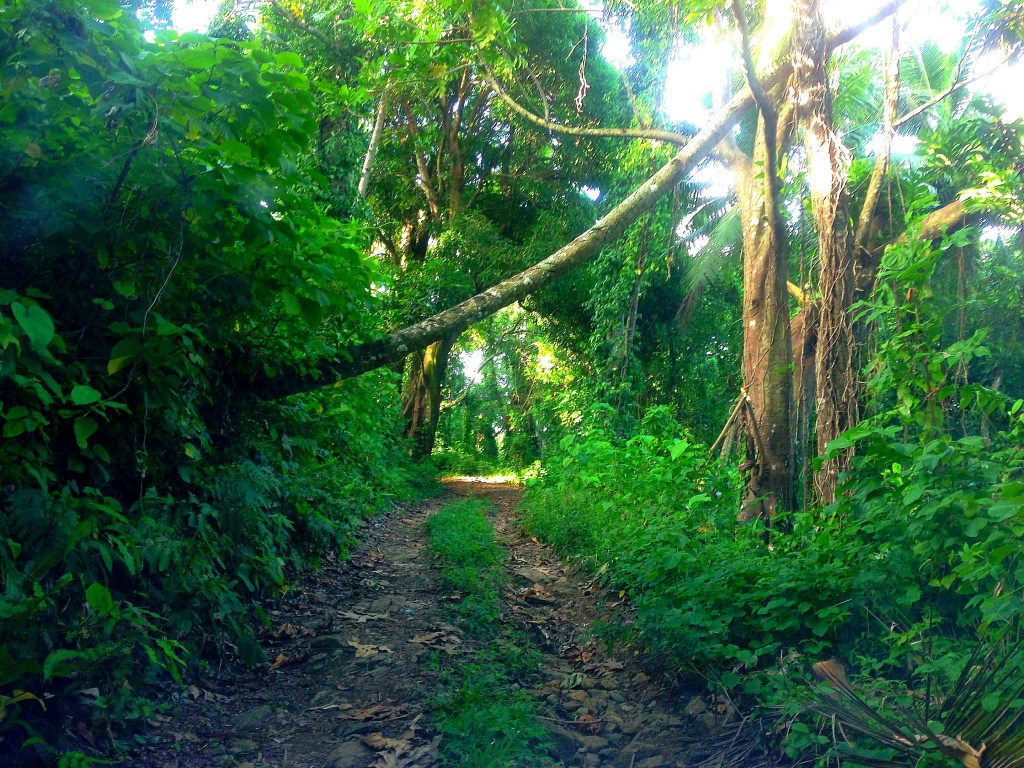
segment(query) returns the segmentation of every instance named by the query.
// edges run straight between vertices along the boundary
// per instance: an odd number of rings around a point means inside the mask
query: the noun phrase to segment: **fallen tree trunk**
[[[272,377],[257,363],[249,378],[249,390],[260,399],[274,399],[317,389],[396,362],[415,350],[421,349],[451,333],[459,332],[540,289],[597,255],[604,246],[618,238],[627,228],[664,196],[698,163],[706,158],[755,102],[749,86],[744,88],[666,164],[594,225],[550,256],[526,270],[451,308],[383,338],[356,345],[344,351],[340,358],[320,360],[309,372],[286,370]],[[905,0],[890,0],[864,21],[828,35],[827,46],[831,48],[847,43],[865,29],[894,12]],[[789,77],[792,67],[786,62],[761,79],[763,87],[769,88]]]

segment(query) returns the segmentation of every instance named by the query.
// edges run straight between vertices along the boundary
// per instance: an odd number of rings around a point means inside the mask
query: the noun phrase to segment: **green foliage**
[[[502,549],[495,543],[492,529],[486,514],[487,503],[477,500],[466,500],[448,506],[429,518],[426,524],[430,549],[441,560],[441,573],[448,587],[456,591],[460,596],[456,611],[468,631],[475,634],[489,635],[495,633],[500,612],[500,590],[506,578],[504,570],[500,565],[504,556]]]
[[[394,426],[398,405],[394,380],[384,373],[317,395],[259,404],[247,390],[256,366],[307,371],[311,363],[366,333],[373,267],[363,253],[367,235],[349,223],[327,218],[310,193],[322,180],[298,171],[317,129],[308,79],[297,56],[238,41],[158,31],[150,43],[117,3],[16,1],[0,8],[0,137],[0,226],[5,242],[3,284],[0,288],[0,583],[0,749],[17,748],[27,732],[49,738],[48,724],[80,690],[97,688],[96,721],[110,725],[145,721],[151,710],[137,699],[147,685],[194,671],[211,654],[230,653],[250,665],[262,661],[252,626],[261,602],[284,591],[297,569],[346,553],[360,520],[394,499],[426,488],[429,479],[406,460]]]
[[[460,446],[452,449],[435,449],[431,457],[431,461],[442,476],[493,476],[503,473],[504,468],[499,461],[475,452],[471,452]]]
[[[959,633],[982,622],[1004,621],[1019,610],[1019,548],[1021,506],[1019,432],[1006,436],[1006,450],[987,450],[980,439],[934,439],[900,446],[901,429],[866,425],[843,439],[858,440],[857,462],[840,502],[827,510],[793,514],[770,533],[757,524],[736,524],[738,477],[713,461],[658,409],[648,413],[641,430],[627,438],[613,435],[610,409],[598,405],[579,435],[566,437],[526,496],[524,519],[529,529],[564,552],[590,559],[610,586],[629,595],[642,641],[678,662],[705,668],[762,668],[795,649],[812,658],[851,650],[885,659],[880,667],[899,668],[922,632],[944,627]],[[716,673],[728,685],[741,681],[735,669]],[[885,632],[887,623],[903,628]]]
[[[1023,576],[1019,542],[1024,530],[1024,453],[1020,449],[1024,425],[1021,400],[1005,411],[1004,401],[995,393],[964,382],[960,375],[974,359],[986,357],[985,330],[947,345],[943,343],[942,318],[930,287],[938,258],[950,248],[964,246],[960,237],[947,238],[936,250],[911,238],[906,245],[888,250],[881,275],[891,288],[863,311],[879,325],[882,339],[869,387],[879,412],[832,443],[831,450],[857,446],[854,469],[846,480],[846,494],[827,512],[843,519],[858,541],[868,544],[886,563],[891,577],[914,588],[923,605],[931,605],[941,623],[960,628],[1003,622],[1018,614],[1022,604],[1017,590]],[[989,438],[973,435],[954,438],[951,416],[962,422],[1008,418],[1008,429]]]
[[[739,479],[735,471],[714,461],[661,407],[649,410],[638,430],[626,438],[615,435],[615,413],[606,406],[595,406],[579,434],[563,438],[559,452],[547,459],[541,477],[531,486],[524,503],[524,522],[530,530],[564,552],[588,558],[611,587],[629,595],[644,642],[679,662],[704,666],[739,661],[754,668],[759,657],[772,657],[783,647],[807,636],[815,651],[821,651],[849,613],[845,606],[849,585],[837,570],[839,547],[822,534],[810,549],[803,537],[765,547],[764,530],[755,525],[736,527]]]

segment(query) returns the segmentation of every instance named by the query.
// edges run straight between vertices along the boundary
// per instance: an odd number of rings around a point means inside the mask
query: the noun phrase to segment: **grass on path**
[[[536,677],[541,656],[519,632],[501,623],[500,596],[508,577],[503,566],[504,550],[495,542],[493,529],[486,513],[490,505],[478,499],[453,503],[426,520],[430,551],[435,555],[447,586],[462,596],[452,609],[458,623],[468,636],[480,641],[458,659],[436,655],[431,662],[441,673],[442,687],[432,700],[434,723],[442,737],[440,749],[442,764],[467,768],[539,768],[557,765],[547,754],[551,745],[546,730],[536,717],[537,702],[523,687]]]

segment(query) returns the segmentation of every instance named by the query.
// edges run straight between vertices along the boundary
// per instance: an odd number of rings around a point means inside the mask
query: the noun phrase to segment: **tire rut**
[[[565,766],[625,768],[654,768],[697,765],[705,754],[708,739],[728,716],[728,709],[702,696],[703,683],[687,686],[661,678],[644,664],[642,652],[625,645],[610,650],[597,634],[597,625],[616,622],[621,601],[603,591],[583,569],[563,563],[551,549],[522,531],[515,512],[523,491],[513,487],[481,482],[450,482],[446,484],[454,493],[489,498],[497,508],[495,523],[497,537],[510,553],[506,562],[512,587],[505,598],[505,615],[522,625],[543,655],[541,670],[546,682],[534,691],[540,705],[540,714],[558,750],[558,757]]]

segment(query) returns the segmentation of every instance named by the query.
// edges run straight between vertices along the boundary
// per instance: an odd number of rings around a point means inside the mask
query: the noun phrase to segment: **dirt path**
[[[499,540],[509,551],[510,588],[504,599],[503,618],[523,626],[542,654],[543,684],[532,692],[557,750],[551,757],[567,766],[639,768],[692,765],[699,737],[715,727],[715,716],[697,691],[672,691],[656,681],[626,649],[610,656],[592,634],[593,623],[604,615],[597,607],[603,596],[583,574],[561,564],[551,551],[516,529],[513,516],[522,491],[514,486],[450,480],[444,494],[369,522],[362,545],[342,567],[327,568],[317,580],[289,593],[270,615],[273,627],[260,638],[274,668],[259,675],[224,669],[214,679],[176,695],[172,713],[160,717],[150,746],[122,764],[147,768],[202,768],[208,766],[315,768],[428,767],[436,761],[438,740],[429,727],[428,698],[438,679],[426,661],[435,651],[456,656],[474,648],[451,623],[445,600],[449,597],[425,550],[424,520],[460,495],[489,498],[498,510],[493,520]]]

